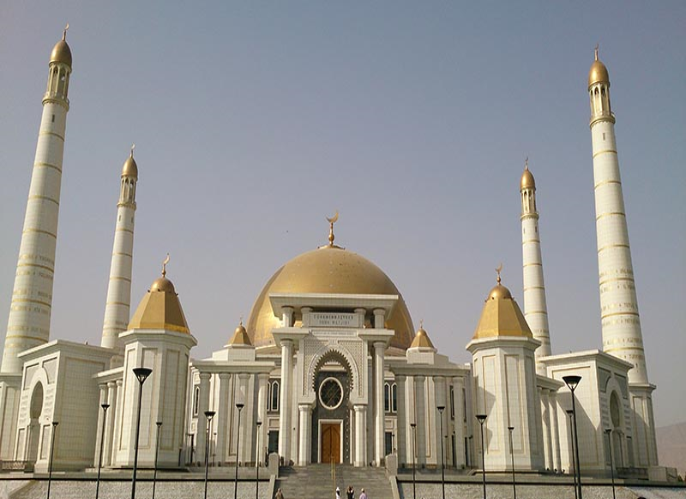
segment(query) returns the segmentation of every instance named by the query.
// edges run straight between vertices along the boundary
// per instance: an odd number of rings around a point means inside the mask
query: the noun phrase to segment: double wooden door
[[[341,445],[341,423],[321,423],[321,463],[340,463]]]

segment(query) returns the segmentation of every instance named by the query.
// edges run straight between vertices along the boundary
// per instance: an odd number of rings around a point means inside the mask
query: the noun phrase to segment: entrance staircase
[[[286,499],[334,499],[336,486],[340,488],[342,499],[346,498],[345,491],[350,484],[355,490],[355,497],[358,498],[363,487],[370,499],[393,499],[391,484],[386,476],[384,468],[369,467],[357,468],[350,465],[336,465],[334,469],[330,464],[312,464],[305,467],[282,467],[276,487],[281,488]]]

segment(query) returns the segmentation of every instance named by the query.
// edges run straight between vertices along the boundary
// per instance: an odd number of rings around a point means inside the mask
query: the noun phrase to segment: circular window
[[[319,390],[319,399],[321,403],[326,409],[333,410],[337,408],[341,405],[343,398],[343,387],[338,379],[331,377],[324,380],[321,384]]]

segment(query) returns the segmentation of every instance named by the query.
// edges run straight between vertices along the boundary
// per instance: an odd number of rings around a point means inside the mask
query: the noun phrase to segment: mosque
[[[0,460],[20,462],[26,469],[47,470],[52,448],[54,470],[81,470],[96,467],[101,454],[103,466],[110,469],[153,466],[157,448],[160,468],[181,468],[204,463],[206,452],[217,465],[256,465],[275,453],[283,464],[342,463],[357,467],[384,466],[390,454],[400,467],[471,469],[509,470],[512,462],[521,471],[560,473],[575,469],[572,430],[576,425],[578,464],[585,474],[608,475],[611,466],[652,478],[658,467],[652,397],[645,361],[615,139],[608,70],[595,53],[588,79],[596,212],[603,349],[554,355],[549,332],[534,177],[526,164],[520,182],[523,255],[523,311],[497,273],[497,284],[486,294],[480,319],[466,348],[473,356],[470,364],[456,364],[436,350],[426,329],[416,328],[399,289],[376,264],[334,243],[337,215],[329,219],[328,242],[287,262],[273,274],[256,299],[247,324],[239,324],[227,344],[204,360],[191,357],[195,340],[165,266],[130,314],[132,267],[138,168],[132,152],[123,165],[101,345],[93,346],[49,337],[62,165],[72,57],[65,34],[50,54],[47,84],[0,372]],[[583,377],[573,393],[562,377]],[[575,403],[576,419],[567,413]]]

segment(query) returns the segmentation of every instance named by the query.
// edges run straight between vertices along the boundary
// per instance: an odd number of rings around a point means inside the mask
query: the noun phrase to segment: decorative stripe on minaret
[[[522,237],[523,269],[524,315],[535,339],[542,343],[535,351],[536,359],[551,355],[550,337],[542,262],[540,239],[538,228],[539,215],[537,211],[535,179],[528,168],[528,158],[520,181]],[[537,371],[541,374],[546,374],[545,366],[537,362]]]
[[[49,342],[55,255],[58,223],[66,117],[69,109],[68,90],[71,71],[71,53],[66,41],[66,34],[54,47],[51,56],[47,89],[43,99],[43,110],[26,210],[8,323],[1,369],[1,373],[22,373],[22,364],[16,355],[25,350]]]

